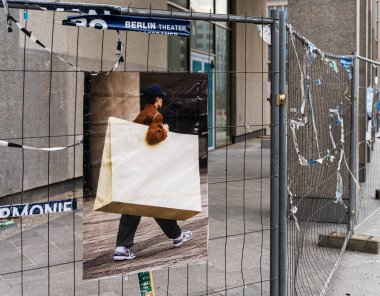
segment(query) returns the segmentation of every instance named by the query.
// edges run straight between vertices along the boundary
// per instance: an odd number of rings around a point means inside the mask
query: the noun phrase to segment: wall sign
[[[39,215],[43,214],[63,212],[72,211],[77,209],[77,199],[68,199],[64,200],[52,201],[40,203],[36,203],[18,204],[2,206],[0,208],[0,218],[11,218],[23,216]]]
[[[186,20],[162,18],[143,17],[139,17],[124,15],[87,15],[83,16],[71,16],[62,21],[62,25],[82,27],[90,27],[105,30],[123,30],[134,31],[158,34],[171,35],[190,37],[190,21]]]

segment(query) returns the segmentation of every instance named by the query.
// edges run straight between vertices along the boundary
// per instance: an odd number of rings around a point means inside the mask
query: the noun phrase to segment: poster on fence
[[[158,269],[176,264],[197,263],[205,261],[207,254],[208,224],[207,177],[208,132],[207,119],[207,95],[208,85],[207,74],[189,73],[159,73],[113,72],[109,75],[85,76],[84,112],[84,207],[83,227],[83,279],[97,279],[122,274],[129,274]]]

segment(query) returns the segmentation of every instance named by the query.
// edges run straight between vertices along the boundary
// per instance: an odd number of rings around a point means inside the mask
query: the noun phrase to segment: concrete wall
[[[74,134],[81,134],[83,130],[83,92],[84,88],[83,73],[76,74],[71,68],[55,57],[51,58],[50,54],[42,50],[27,38],[26,42],[25,59],[24,65],[24,36],[13,24],[13,33],[6,33],[4,14],[0,13],[0,71],[0,120],[0,138],[21,144],[21,137],[24,136],[24,144],[39,147],[68,145],[74,143]],[[72,14],[48,12],[30,11],[27,27],[45,44],[71,62],[76,63],[77,39],[78,41],[78,67],[85,70],[109,70],[115,62],[116,33],[112,31],[103,32],[87,28],[78,29],[73,27],[63,27],[58,22]],[[20,149],[0,148],[0,196],[4,196],[44,185],[70,179],[76,176],[82,176],[82,146],[75,148],[75,157],[73,148],[60,152],[50,153],[50,162],[48,153],[36,151],[25,151],[24,156]],[[167,71],[167,37],[156,35],[150,37],[149,57],[147,59],[148,35],[143,33],[122,32],[122,38],[126,43],[127,63],[117,70],[142,71],[151,70]],[[131,0],[131,7],[148,7],[152,1],[152,8],[167,9],[166,1]],[[116,1],[98,0],[91,3],[104,3],[118,5],[127,5],[126,1]],[[22,11],[12,10],[12,15],[22,21]],[[48,140],[49,130],[52,137]],[[28,72],[23,73],[24,67]],[[48,181],[48,170],[50,177]]]
[[[40,147],[53,146],[65,146],[74,143],[74,134],[83,134],[83,108],[84,74],[74,72],[72,68],[40,48],[28,39],[13,25],[13,33],[6,33],[6,25],[0,25],[0,97],[0,138],[21,144],[21,137],[24,136],[24,144]],[[232,32],[231,57],[232,70],[238,72],[231,75],[232,111],[233,124],[244,126],[245,122],[253,126],[247,132],[261,129],[260,124],[269,124],[269,82],[267,73],[267,44],[263,44],[255,25],[234,24]],[[36,11],[30,11],[27,27],[45,44],[70,62],[75,64],[78,50],[78,67],[84,70],[108,70],[115,64],[116,33],[112,31],[102,31],[86,28],[65,27],[58,23],[73,13],[59,13]],[[43,152],[33,151],[24,151],[24,160],[22,150],[4,148],[0,150],[0,196],[5,196],[26,190],[82,176],[82,145],[73,149],[52,153]],[[126,43],[126,63],[120,66],[116,71],[167,71],[167,37],[159,35],[149,35],[142,33],[122,32],[121,37]],[[265,0],[255,1],[233,1],[231,2],[232,14],[264,16],[266,9]],[[136,0],[131,2],[131,7],[149,8],[151,3],[153,9],[167,9],[167,1]],[[95,0],[90,2],[127,6],[130,2],[120,1]],[[12,10],[12,15],[23,21],[23,11]],[[245,133],[245,128],[241,127],[233,130],[233,135],[241,135]],[[0,14],[0,24],[5,24],[4,14]],[[24,41],[26,45],[24,64]],[[27,70],[24,75],[23,68]]]
[[[373,22],[375,34],[373,35],[375,36],[374,41],[374,58],[377,60],[379,60],[380,56],[380,51],[379,53],[380,48],[379,43],[380,41],[377,35],[380,31],[380,27],[379,16],[378,18],[379,13],[377,13],[377,11],[379,8],[379,3],[375,0],[373,0],[373,12],[374,10],[373,18]]]
[[[318,47],[325,51],[340,54],[350,54],[356,50],[356,0],[294,0],[289,0],[289,22],[293,27],[304,35]]]
[[[257,26],[254,24],[232,24],[231,53],[231,70],[237,72],[231,76],[232,104],[232,119],[233,125],[242,126],[235,129],[232,133],[234,137],[245,133],[244,124],[248,123],[252,126],[251,131],[259,130],[262,127],[253,125],[269,124],[270,116],[270,106],[267,100],[270,88],[267,73],[260,73],[268,71],[268,55],[267,44],[263,42],[257,31]],[[231,2],[231,13],[240,15],[259,16],[266,15],[266,6],[264,0],[256,1],[235,1]],[[268,125],[266,130],[269,131]]]

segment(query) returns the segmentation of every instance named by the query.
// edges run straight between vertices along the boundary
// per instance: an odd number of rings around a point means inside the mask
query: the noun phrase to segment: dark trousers
[[[134,238],[136,231],[141,219],[141,216],[126,215],[122,215],[120,219],[119,229],[118,232],[116,246],[124,246],[130,249],[133,245]],[[181,234],[181,229],[178,225],[176,220],[173,220],[156,218],[155,219],[157,223],[169,239],[173,239],[178,238]]]

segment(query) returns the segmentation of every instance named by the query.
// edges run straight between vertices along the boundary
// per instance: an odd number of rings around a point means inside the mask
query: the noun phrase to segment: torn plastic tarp
[[[347,163],[344,150],[344,122],[341,109],[341,105],[334,109],[329,109],[330,117],[329,122],[330,138],[335,149],[337,146],[334,140],[332,133],[332,126],[335,121],[337,126],[340,126],[340,142],[338,146],[340,150],[339,162],[338,163],[337,173],[336,190],[335,203],[340,203],[346,208],[347,208],[342,199],[344,187],[343,186],[343,179],[341,175],[342,163],[344,159],[344,164],[348,171],[352,177],[357,187],[360,188],[358,183],[355,177],[352,173]]]
[[[313,103],[311,92],[310,78],[311,77],[307,76],[307,90],[305,95],[304,80],[306,71],[306,67],[311,65],[317,57],[315,53],[317,49],[313,45],[309,45],[309,46],[304,57],[303,67],[301,65],[294,42],[294,36],[292,33],[291,37],[291,41],[297,61],[300,73],[300,79],[301,101],[300,113],[302,114],[302,118],[297,120],[291,120],[290,125],[292,130],[294,146],[295,146],[298,157],[299,163],[304,166],[311,166],[314,162],[309,160],[307,162],[306,158],[300,155],[297,140],[295,127],[298,130],[299,127],[305,126],[308,120],[305,114],[305,109],[307,102],[309,107],[309,112],[311,116],[313,131],[315,137],[318,154],[319,159],[322,159],[319,146],[318,133],[316,125]]]
[[[346,209],[347,207],[344,203],[342,199],[343,193],[343,180],[341,175],[339,171],[338,170],[337,174],[336,195],[336,197],[334,202],[337,203],[341,203]]]
[[[9,10],[7,0],[2,0],[4,10],[6,15],[8,16],[9,14]]]
[[[351,80],[352,75],[351,72],[351,67],[353,64],[353,60],[348,58],[341,58],[341,64],[348,74],[348,80]]]
[[[329,133],[333,148],[336,149],[336,145],[332,132],[332,127],[334,122],[335,122],[337,126],[341,126],[341,129],[343,129],[343,121],[340,115],[339,107],[334,109],[329,109]],[[342,135],[343,134],[343,130],[341,130]],[[343,139],[340,139],[344,141],[344,136]]]
[[[83,143],[83,136],[77,136],[74,144],[66,146],[54,147],[35,147],[24,145],[14,143],[1,140],[0,141],[0,146],[6,147],[23,149],[30,150],[46,151],[51,152],[59,151],[63,150],[79,145]]]
[[[308,164],[308,162],[306,158],[300,154],[296,132],[296,128],[298,131],[299,127],[305,126],[307,122],[307,118],[305,117],[301,118],[303,119],[295,120],[290,120],[290,126],[292,133],[293,138],[293,142],[296,152],[298,156],[298,160],[299,164],[303,166],[307,166]]]
[[[269,45],[271,45],[271,29],[269,25],[257,25],[257,29],[259,33],[259,34],[264,41]]]
[[[335,158],[331,153],[331,150],[329,149],[328,148],[324,154],[324,156],[314,161],[321,164],[323,164],[326,160],[330,160],[328,161],[333,162]]]
[[[305,157],[300,154],[300,152],[296,132],[300,127],[304,127],[307,123],[307,118],[308,117],[304,116],[296,120],[290,120],[289,124],[291,129],[293,141],[294,146],[298,157],[298,161],[300,165],[305,166],[311,166],[316,163],[323,164],[327,161],[332,162],[336,159],[332,154],[331,149],[326,149],[322,156],[319,152],[319,158],[314,160],[312,159],[307,160]],[[330,109],[330,119],[329,124],[330,136],[332,143],[334,149],[336,149],[336,145],[332,134],[331,117],[338,116],[337,123],[343,124],[343,120],[339,114],[339,108],[335,109]],[[344,143],[344,130],[340,130],[343,137],[341,137],[341,142]]]
[[[328,58],[324,58],[323,61],[327,64],[328,64],[331,70],[336,73],[339,73],[339,70],[337,66],[336,62]]]
[[[341,58],[341,65],[348,71],[352,70],[350,69],[353,63],[353,60],[349,58],[343,58],[345,57]]]
[[[289,180],[287,188],[289,198],[290,206],[290,212],[293,217],[296,227],[297,231],[300,231],[300,229],[297,217],[296,216],[297,210],[298,212],[297,206],[294,205],[293,194],[290,189],[291,183],[291,181]]]
[[[344,190],[343,185],[343,180],[341,175],[341,171],[342,163],[344,156],[344,123],[342,115],[340,106],[338,106],[338,107],[334,109],[330,109],[330,114],[337,116],[337,125],[340,125],[341,134],[339,148],[340,146],[340,155],[338,164],[337,173],[336,192],[335,203],[341,203],[346,209],[347,207],[342,200],[343,190]],[[348,171],[349,169],[346,162],[345,163],[346,164]]]
[[[316,47],[310,47],[309,45],[309,49],[306,53],[306,61],[308,65],[314,64],[313,63],[316,59],[317,58],[317,54],[314,52],[314,48]]]
[[[317,147],[318,157],[321,158],[319,143],[318,138],[318,133],[315,120],[315,115],[311,93],[310,79],[308,76],[307,83],[307,90],[308,98],[310,113],[311,113],[313,129]]]
[[[8,4],[7,0],[2,0],[3,5],[6,17],[7,17],[7,26],[8,32],[12,32],[12,28],[11,23],[10,14],[8,6]]]

